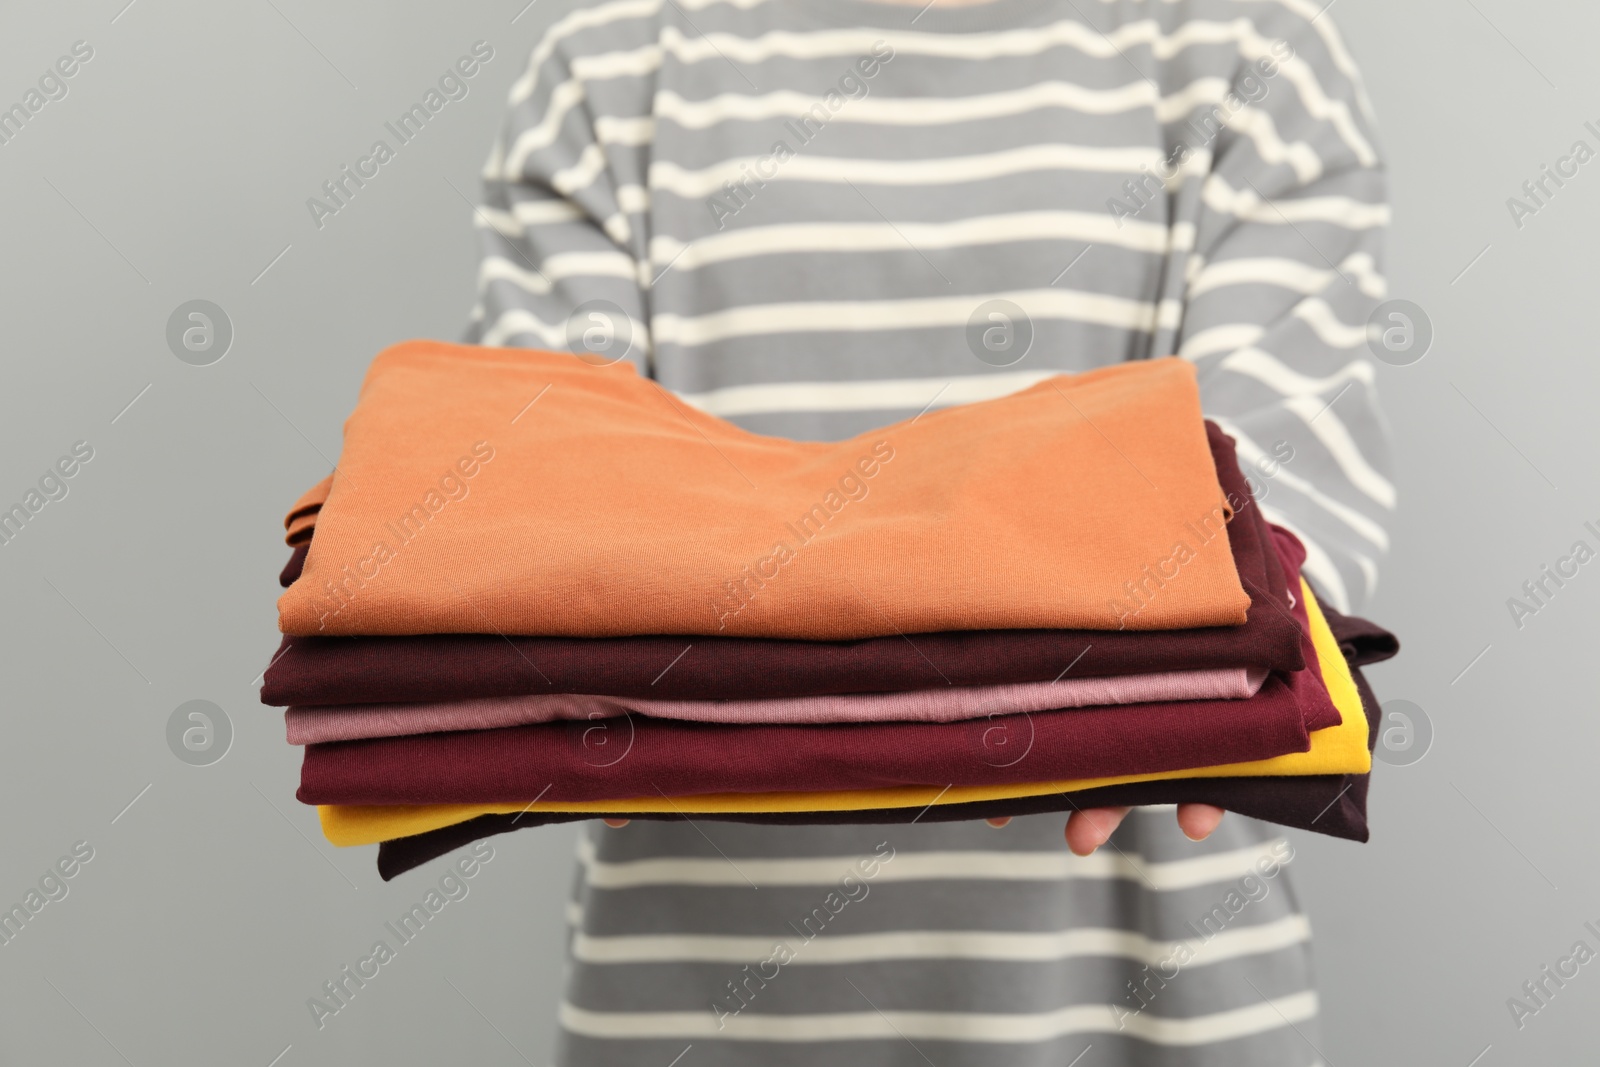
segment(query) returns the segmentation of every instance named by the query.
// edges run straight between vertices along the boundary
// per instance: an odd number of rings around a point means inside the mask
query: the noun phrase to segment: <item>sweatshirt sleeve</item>
[[[1386,525],[1395,502],[1385,424],[1375,395],[1375,363],[1367,344],[1367,320],[1384,296],[1383,239],[1389,217],[1385,176],[1359,75],[1325,16],[1316,23],[1286,14],[1241,34],[1232,100],[1241,105],[1189,164],[1200,171],[1194,213],[1193,252],[1171,290],[1183,294],[1174,350],[1196,365],[1206,412],[1238,440],[1240,459],[1260,497],[1265,517],[1292,530],[1308,545],[1307,575],[1340,610],[1356,609],[1374,592],[1378,561],[1388,548]],[[1205,135],[1192,127],[1185,132],[1199,144]]]
[[[653,131],[648,106],[659,56],[652,27],[642,19],[594,25],[581,10],[557,22],[535,48],[525,73],[512,86],[506,118],[483,171],[483,203],[474,213],[481,251],[477,301],[465,339],[470,343],[588,353],[608,361],[625,358],[649,373],[646,174]]]

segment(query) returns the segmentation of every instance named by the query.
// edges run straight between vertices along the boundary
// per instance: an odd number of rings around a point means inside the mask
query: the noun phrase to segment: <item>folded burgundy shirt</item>
[[[799,725],[701,723],[641,716],[323,743],[306,746],[298,799],[311,804],[507,803],[538,797],[552,802],[732,792],[837,791],[928,784],[981,785],[1150,773],[1269,758],[1309,749],[1309,728],[1339,721],[1306,638],[1310,669],[1271,676],[1255,696],[1243,700],[1170,702],[1046,711],[957,722],[842,723]]]
[[[1103,807],[1205,802],[1243,816],[1356,841],[1368,841],[1367,799],[1370,774],[1181,779],[1136,783],[1047,796],[935,806],[926,810],[886,809],[810,813],[702,814],[696,820],[809,825],[853,823],[878,824],[964,820]],[[480,839],[528,827],[602,818],[600,813],[524,813],[484,816],[417,835],[383,842],[378,849],[378,871],[385,881]],[[1367,720],[1369,750],[1377,736],[1380,706],[1359,666],[1389,659],[1399,651],[1395,636],[1366,620],[1341,614],[1324,604],[1322,609],[1352,669]],[[684,818],[674,813],[614,813],[613,818],[671,820]]]
[[[1263,758],[1308,747],[1308,731],[1337,725],[1341,718],[1323,683],[1302,597],[1286,613],[1301,632],[1307,670],[1272,675],[1254,696],[1234,701],[1196,700],[1064,709],[951,722],[862,722],[797,725],[704,723],[642,715],[311,744],[305,748],[300,799],[308,803],[398,804],[523,801],[532,795],[555,801],[704,793],[863,789],[899,784],[982,784],[1135,774]],[[1303,560],[1303,548],[1291,534],[1273,529],[1288,564]]]
[[[1243,700],[1163,702],[992,716],[965,722],[840,723],[804,725],[699,723],[642,716],[312,744],[305,748],[299,800],[316,804],[501,803],[539,797],[552,801],[730,792],[829,791],[932,784],[972,785],[1140,774],[1260,759],[1309,748],[1309,731],[1340,722],[1322,679],[1306,622],[1304,598],[1296,596],[1292,608],[1271,605],[1297,634],[1308,669],[1271,676],[1254,696]],[[1304,548],[1286,531],[1272,531],[1283,558],[1279,579],[1298,571]]]
[[[635,716],[596,723],[560,723],[307,745],[297,798],[307,804],[360,804],[513,803],[536,797],[549,801],[586,801],[622,797],[738,792],[838,791],[927,784],[982,785],[1151,773],[1269,758],[1309,749],[1309,735],[1293,685],[1307,673],[1273,677],[1250,699],[1064,710],[951,723],[859,723],[803,726],[706,724]]]
[[[287,637],[265,674],[261,700],[272,706],[434,701],[560,692],[680,700],[793,697],[1051,681],[1068,669],[1079,677],[1191,669],[1257,667],[1289,672],[1305,667],[1299,631],[1288,611],[1289,599],[1271,538],[1238,465],[1233,440],[1208,421],[1207,430],[1220,484],[1236,511],[1227,536],[1243,584],[1252,602],[1243,626],[1162,631],[989,630],[915,634],[842,643],[720,637],[647,636],[612,638],[507,637],[457,634],[390,637]],[[281,577],[286,584],[296,579],[306,549],[300,547]]]

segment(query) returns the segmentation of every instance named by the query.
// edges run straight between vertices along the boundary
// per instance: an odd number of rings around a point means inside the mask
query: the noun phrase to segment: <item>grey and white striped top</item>
[[[1307,572],[1336,606],[1358,606],[1372,591],[1394,494],[1364,324],[1383,292],[1380,245],[1389,214],[1369,104],[1332,20],[1311,0],[1012,0],[930,9],[861,0],[611,0],[562,17],[536,48],[485,170],[480,297],[468,338],[483,343],[623,354],[690,402],[760,433],[835,439],[937,407],[1006,394],[1052,373],[1174,353],[1197,363],[1206,411],[1238,439],[1269,517],[1299,532],[1311,552]],[[1237,817],[1204,846],[1185,842],[1160,811],[1131,819],[1108,859],[1064,856],[1058,817],[1020,820],[1007,827],[764,828],[651,823],[594,833],[584,859],[562,1054],[567,1065],[671,1062],[773,1062],[1065,1064],[1091,1043],[1093,1063],[1314,1063],[1308,933],[1282,874],[1199,957],[1134,1016],[1126,983],[1235,883],[1274,835]],[[869,896],[752,992],[776,939],[881,840],[898,851]]]

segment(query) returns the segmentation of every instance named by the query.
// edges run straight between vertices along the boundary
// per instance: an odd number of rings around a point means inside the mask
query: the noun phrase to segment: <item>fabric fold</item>
[[[470,699],[445,702],[292,707],[285,712],[287,740],[297,745],[371,738],[499,728],[562,721],[588,721],[632,715],[734,726],[753,724],[795,725],[856,722],[950,722],[1048,710],[1180,701],[1243,700],[1257,693],[1268,675],[1260,669],[1165,672],[1002,686],[955,687],[904,692],[753,700],[697,701],[644,700],[597,695],[562,694]]]
[[[735,812],[695,816],[696,820],[756,823],[770,825],[871,824],[960,821],[1090,809],[1095,807],[1207,803],[1238,815],[1363,843],[1370,838],[1367,813],[1368,774],[1191,778],[1156,780],[1034,796],[908,808],[861,809],[833,812]],[[520,812],[504,814],[485,814],[420,833],[379,841],[377,869],[385,882],[480,839],[539,826],[609,817],[652,820],[682,821],[691,817],[677,812]],[[1352,667],[1353,680],[1361,696],[1370,745],[1378,728],[1379,704],[1361,670]]]
[[[760,436],[686,405],[624,363],[599,368],[567,354],[410,341],[381,352],[368,369],[300,579],[279,600],[281,630],[301,636],[473,633],[591,637],[668,634],[843,640],[961,629],[1075,628],[1143,631],[1242,624],[1250,602],[1228,551],[1228,504],[1209,456],[1194,367],[1176,358],[1137,361],[1051,378],[1005,397],[930,412],[845,441],[819,442]]]
[[[482,804],[448,803],[418,805],[325,805],[319,811],[325,836],[337,846],[359,845],[424,832],[491,814],[513,814],[526,818],[552,813],[629,817],[646,814],[703,816],[787,814],[796,822],[829,821],[838,813],[871,810],[937,808],[1036,798],[1157,781],[1250,777],[1333,777],[1368,774],[1371,767],[1371,733],[1352,669],[1340,654],[1340,646],[1307,585],[1304,591],[1312,613],[1312,633],[1320,657],[1318,673],[1342,716],[1339,725],[1311,733],[1307,749],[1267,759],[1191,768],[1164,773],[1116,776],[1087,780],[1026,781],[969,787],[920,785],[889,789],[839,791],[823,794],[809,792],[728,794],[707,796],[642,796],[569,803],[539,799],[529,803]]]
[[[265,675],[260,698],[272,706],[418,702],[565,692],[654,699],[693,700],[812,696],[1051,681],[1070,667],[1070,677],[1108,676],[1156,671],[1250,667],[1287,671],[1305,667],[1298,628],[1290,616],[1284,570],[1297,574],[1304,552],[1292,539],[1282,561],[1238,463],[1232,440],[1212,423],[1205,424],[1217,479],[1236,514],[1228,527],[1228,546],[1251,603],[1244,625],[1163,631],[1005,630],[916,633],[851,642],[821,642],[729,637],[668,637],[573,638],[451,634],[386,637],[285,637]],[[284,572],[284,585],[297,580],[307,548],[299,547]]]
[[[788,792],[807,794],[938,783],[973,786],[1155,773],[1259,760],[1308,749],[1307,709],[1322,702],[1359,711],[1359,704],[1331,700],[1334,684],[1348,685],[1348,671],[1309,590],[1302,585],[1304,609],[1310,617],[1309,659],[1322,666],[1272,678],[1249,700],[1169,703],[999,716],[962,723],[864,723],[797,726],[747,725],[730,727],[634,717],[311,745],[305,749],[299,800],[317,804],[517,803],[538,795],[548,802],[595,802],[606,798]]]

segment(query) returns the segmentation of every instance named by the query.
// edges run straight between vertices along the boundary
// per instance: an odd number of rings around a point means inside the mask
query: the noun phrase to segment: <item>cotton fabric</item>
[[[1251,700],[1087,709],[1001,717],[968,723],[854,724],[800,727],[748,726],[730,728],[639,718],[613,723],[551,724],[481,732],[398,737],[307,746],[298,796],[305,803],[355,805],[503,803],[521,807],[527,797],[541,797],[540,803],[581,802],[598,811],[619,797],[679,798],[708,793],[762,796],[704,799],[714,809],[756,804],[802,810],[808,805],[885,807],[887,802],[821,797],[817,794],[910,785],[898,803],[928,803],[928,784],[988,787],[1060,779],[1149,774],[1261,761],[1253,770],[1210,773],[1340,773],[1365,769],[1365,737],[1351,736],[1361,716],[1342,659],[1306,586],[1296,608],[1309,614],[1310,669],[1270,680]],[[1329,704],[1348,729],[1308,763],[1273,757],[1310,748],[1307,709]],[[1324,763],[1327,751],[1364,766]]]
[[[1247,816],[1286,826],[1360,842],[1369,840],[1366,801],[1370,772],[1362,774],[1161,779],[1053,794],[914,808],[884,808],[823,812],[722,812],[709,817],[718,821],[768,824],[895,824],[914,820],[932,823],[1063,812],[1099,807],[1206,803],[1222,808],[1236,816]],[[416,834],[382,840],[379,845],[378,870],[385,881],[475,841],[519,829],[600,818],[681,821],[688,817],[681,812],[522,812],[485,814]],[[1351,665],[1366,721],[1369,751],[1376,735],[1381,710],[1363,673]]]
[[[572,355],[412,341],[380,352],[369,368],[301,577],[280,596],[280,627],[296,635],[478,633],[595,637],[646,634],[704,634],[842,640],[952,629],[1029,628],[1163,629],[1243,624],[1249,602],[1227,549],[1227,508],[1206,443],[1194,368],[1179,359],[1154,360],[1053,377],[1010,396],[934,412],[834,444],[763,437],[683,405],[625,363],[597,367]]]
[[[307,745],[297,798],[310,804],[401,804],[458,802],[522,802],[543,792],[551,801],[593,801],[605,798],[710,793],[820,792],[948,782],[971,785],[1156,772],[1258,759],[1305,750],[1310,741],[1291,685],[1273,676],[1252,700],[1069,710],[953,723],[865,723],[801,726],[743,725],[736,727],[635,717],[620,722],[562,723]],[[1002,746],[1032,739],[1028,758],[1016,764]]]
[[[541,799],[494,804],[442,803],[418,805],[333,804],[321,808],[322,829],[332,844],[354,845],[416,834],[483,815],[581,810],[595,817],[606,814],[630,817],[633,812],[698,814],[837,811],[935,807],[1074,793],[1135,782],[1162,779],[1359,775],[1370,772],[1369,730],[1353,676],[1328,623],[1307,586],[1304,590],[1320,678],[1301,688],[1302,694],[1324,686],[1342,717],[1336,725],[1310,733],[1308,746],[1300,751],[1259,760],[1186,767],[1166,772],[1106,776],[1095,780],[1045,780],[1012,778],[1005,784],[912,786],[891,789],[766,791],[703,795],[641,795],[575,802]],[[998,742],[988,741],[991,753],[1021,741],[1042,742],[1031,726],[1013,729]],[[1031,747],[1017,765],[1038,766]]]
[[[1165,631],[956,631],[837,643],[717,637],[690,640],[663,636],[587,639],[477,635],[330,638],[286,636],[265,673],[261,700],[274,706],[417,702],[555,692],[592,693],[647,699],[754,699],[1052,681],[1061,675],[1087,677],[1170,670],[1252,667],[1286,671],[1304,668],[1300,631],[1290,615],[1284,569],[1297,574],[1306,554],[1297,540],[1282,562],[1240,467],[1232,439],[1208,422],[1207,435],[1219,484],[1237,513],[1228,526],[1228,545],[1251,603],[1244,625]],[[281,579],[286,586],[298,578],[306,546],[297,547]]]
[[[756,724],[794,725],[861,722],[950,722],[1058,709],[1184,701],[1237,700],[1254,696],[1266,679],[1266,671],[1238,669],[1154,673],[1001,686],[956,687],[895,693],[716,701],[668,701],[567,694],[472,699],[448,702],[292,707],[285,712],[287,740],[296,745],[368,738],[496,728],[562,721],[591,721],[632,715],[727,725]]]

